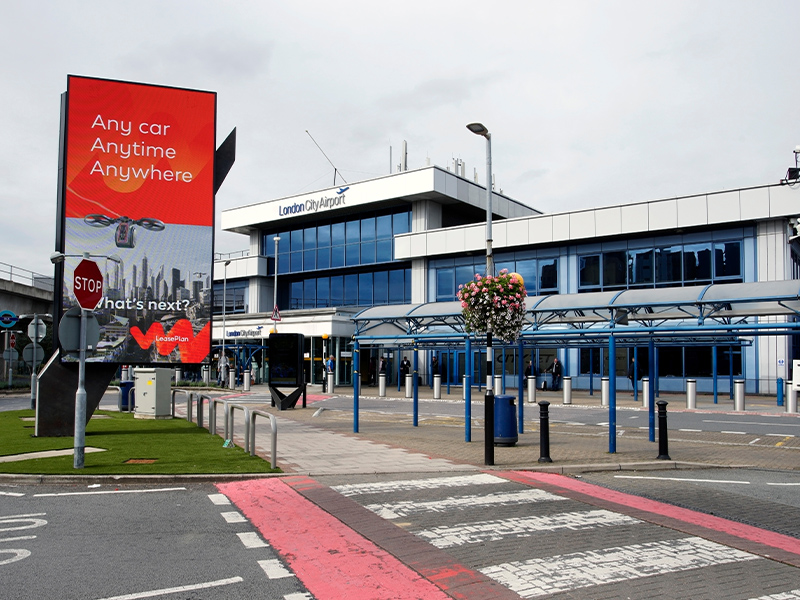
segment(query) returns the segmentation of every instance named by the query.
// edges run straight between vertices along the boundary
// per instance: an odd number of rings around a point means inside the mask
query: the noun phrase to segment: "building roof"
[[[437,166],[431,166],[303,194],[261,202],[221,211],[221,226],[223,230],[245,234],[281,224],[314,220],[332,211],[343,212],[359,212],[366,205],[376,207],[395,205],[399,202],[430,200],[443,204],[461,203],[485,210],[486,204],[486,192],[484,187]],[[504,219],[542,214],[538,210],[495,191],[492,200],[492,213]]]

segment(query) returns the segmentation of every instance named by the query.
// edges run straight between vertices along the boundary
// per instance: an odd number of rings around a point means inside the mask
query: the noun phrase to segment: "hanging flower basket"
[[[474,280],[460,286],[456,297],[461,301],[462,311],[468,332],[486,332],[491,323],[492,336],[509,343],[516,341],[522,328],[524,319],[526,291],[522,277],[515,273],[510,273],[504,268],[497,276],[482,277],[477,273]]]

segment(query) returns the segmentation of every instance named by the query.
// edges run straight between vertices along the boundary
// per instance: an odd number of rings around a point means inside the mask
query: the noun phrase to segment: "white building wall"
[[[791,279],[790,250],[788,243],[786,218],[758,222],[756,237],[756,254],[758,281],[779,281]],[[757,374],[748,373],[744,374],[749,378],[757,377],[760,393],[777,393],[776,378],[788,379],[789,338],[785,336],[764,336],[756,339],[755,346],[755,359],[758,370]],[[761,317],[758,322],[783,322],[787,319],[780,317]]]

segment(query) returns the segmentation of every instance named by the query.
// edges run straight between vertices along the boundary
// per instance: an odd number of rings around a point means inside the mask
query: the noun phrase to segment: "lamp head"
[[[57,264],[63,262],[65,259],[65,255],[61,252],[56,251],[56,252],[51,253],[50,257],[49,257],[52,264]]]
[[[477,135],[480,135],[484,137],[488,137],[489,133],[488,129],[481,123],[471,123],[466,126],[469,130]]]

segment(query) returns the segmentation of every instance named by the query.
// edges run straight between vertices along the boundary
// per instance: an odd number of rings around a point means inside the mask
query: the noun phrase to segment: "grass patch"
[[[0,463],[0,473],[33,474],[63,474],[101,475],[228,474],[281,472],[259,457],[252,457],[240,447],[223,448],[223,439],[181,418],[162,420],[134,419],[133,414],[104,411],[98,411],[94,414],[105,418],[92,418],[86,429],[85,447],[103,448],[106,452],[86,453],[85,458],[85,469],[74,470],[72,453],[68,456]],[[52,450],[73,448],[73,437],[33,437],[33,423],[22,419],[35,416],[32,410],[0,412],[0,456]]]

